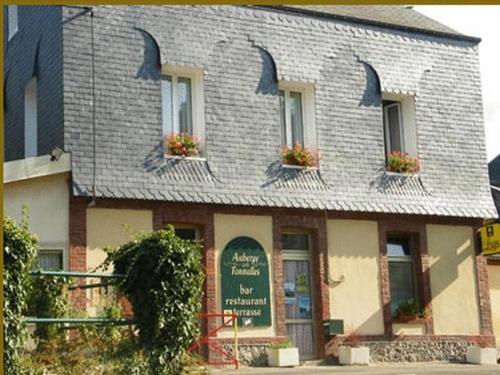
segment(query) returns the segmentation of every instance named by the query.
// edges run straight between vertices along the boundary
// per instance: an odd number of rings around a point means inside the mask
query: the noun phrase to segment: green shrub
[[[3,280],[4,294],[4,370],[7,375],[15,375],[19,374],[19,356],[25,337],[25,325],[23,319],[23,313],[25,310],[29,279],[32,268],[36,258],[37,246],[37,239],[28,231],[27,224],[27,215],[25,210],[23,214],[24,218],[20,224],[16,223],[11,217],[4,217],[4,224],[3,232],[4,240],[4,278]]]
[[[55,276],[36,276],[31,278],[31,283],[27,300],[27,309],[25,315],[33,317],[48,318],[61,318],[67,316],[70,310],[69,295],[68,287],[70,282],[69,277]],[[59,325],[51,324],[37,324],[34,334],[39,350],[50,341],[57,340],[64,336],[64,332]]]
[[[202,288],[204,277],[199,244],[183,240],[175,236],[173,227],[169,226],[167,229],[140,235],[134,240],[109,252],[105,265],[113,263],[115,272],[126,276],[118,285],[120,290],[128,299],[132,305],[139,332],[140,343],[148,357],[149,367],[148,372],[155,375],[166,374],[179,374],[182,369],[182,358],[187,348],[196,338],[199,332],[199,314],[201,307]]]

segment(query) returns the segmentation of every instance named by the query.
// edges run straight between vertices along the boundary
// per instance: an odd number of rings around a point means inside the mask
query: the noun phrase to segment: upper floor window
[[[391,296],[391,310],[392,316],[396,316],[401,303],[412,299],[416,299],[416,281],[415,270],[412,252],[411,241],[410,237],[395,237],[389,236],[387,239],[387,252],[389,267],[390,290]]]
[[[314,87],[310,84],[297,83],[281,81],[279,85],[281,137],[283,146],[293,147],[298,144],[305,147],[316,147],[316,137],[314,113]]]
[[[386,153],[388,154],[394,151],[404,152],[403,125],[401,107],[401,102],[385,101],[383,102],[384,118],[385,141]]]
[[[386,154],[396,151],[406,153],[413,156],[417,156],[417,149],[414,100],[413,96],[392,94],[383,93],[383,113],[385,150]]]
[[[203,71],[200,69],[169,65],[162,66],[162,79],[161,83],[162,97],[162,128],[163,136],[165,137],[172,133],[187,133],[197,138],[200,142],[200,147],[203,143],[204,135],[204,110],[203,87]]]
[[[37,116],[37,78],[33,77],[25,87],[25,94],[24,129],[24,142],[25,158],[37,156],[38,152],[37,147],[38,143],[37,138],[38,133]]]
[[[18,30],[18,6],[16,5],[9,5],[8,8],[8,40],[10,40],[15,34]]]

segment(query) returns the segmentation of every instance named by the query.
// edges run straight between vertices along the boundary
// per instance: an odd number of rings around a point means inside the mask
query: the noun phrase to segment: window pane
[[[280,90],[279,92],[280,110],[280,121],[281,131],[282,145],[287,145],[286,132],[286,121],[285,98],[284,91]]]
[[[397,257],[404,256],[411,256],[411,252],[409,243],[409,239],[405,238],[388,238],[387,241],[387,254],[389,257],[393,256]]]
[[[184,78],[178,77],[178,110],[179,128],[180,132],[184,132],[192,134],[192,114],[191,91],[191,80],[188,78]]]
[[[399,110],[399,105],[394,105],[389,107],[388,107],[387,111],[388,119],[387,119],[389,127],[389,131],[391,150],[389,151],[402,151],[401,138],[401,128]]]
[[[172,80],[171,76],[163,76],[162,85],[162,106],[163,136],[167,136],[170,133],[174,131],[173,127],[172,118],[173,113],[172,110]]]
[[[196,229],[192,228],[175,228],[175,234],[182,239],[187,240],[196,240]]]
[[[63,268],[62,251],[48,251],[40,250],[38,254],[38,261],[40,269],[45,270],[62,270]]]
[[[391,292],[391,311],[393,316],[397,315],[397,310],[401,302],[415,298],[415,296],[413,266],[413,262],[389,261],[390,290]]]
[[[309,236],[306,234],[283,234],[282,237],[282,245],[283,249],[290,250],[305,250],[305,251],[309,250],[308,240]]]
[[[301,93],[295,92],[290,92],[290,109],[292,129],[292,141],[293,145],[298,144],[303,145],[303,125],[302,112]]]

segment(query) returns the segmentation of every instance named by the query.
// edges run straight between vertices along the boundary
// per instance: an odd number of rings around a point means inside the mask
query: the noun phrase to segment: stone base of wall
[[[391,341],[369,342],[364,344],[370,348],[370,360],[373,362],[423,362],[438,361],[461,362],[465,362],[467,347],[471,344],[466,340],[456,340],[450,341],[427,341],[421,342],[413,341]]]
[[[238,350],[240,363],[248,366],[259,367],[267,366],[267,359],[268,361],[267,350],[270,344],[251,344],[249,345],[239,345]],[[224,344],[224,350],[232,354],[234,353],[234,345]]]

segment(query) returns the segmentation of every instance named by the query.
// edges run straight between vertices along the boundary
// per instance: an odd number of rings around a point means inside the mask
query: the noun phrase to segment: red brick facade
[[[427,334],[423,336],[394,337],[392,331],[392,322],[390,310],[390,293],[386,244],[387,234],[410,234],[416,243],[415,262],[417,270],[419,299],[423,304],[431,307],[431,296],[429,266],[429,258],[427,246],[426,223],[477,226],[477,221],[450,218],[415,216],[410,217],[384,214],[351,214],[343,212],[328,212],[309,210],[260,208],[236,206],[202,205],[130,200],[120,200],[105,199],[97,201],[96,208],[135,209],[148,209],[153,211],[153,229],[160,229],[168,223],[190,225],[198,229],[203,243],[204,263],[207,277],[204,288],[203,310],[215,314],[217,307],[216,282],[217,278],[214,242],[214,213],[272,216],[274,278],[275,298],[275,318],[276,336],[272,338],[261,337],[240,339],[241,345],[260,344],[283,340],[286,335],[284,299],[281,235],[285,229],[299,229],[309,232],[313,241],[312,260],[314,280],[314,294],[315,333],[318,358],[336,353],[334,348],[344,339],[342,337],[328,338],[323,334],[323,321],[330,319],[330,306],[327,268],[328,256],[326,227],[327,219],[355,219],[374,220],[378,221],[379,235],[381,284],[381,292],[384,309],[384,320],[385,334],[378,336],[363,336],[361,340],[368,341],[386,340],[435,341],[447,339],[466,339],[470,341],[479,340],[479,336],[475,337],[434,335],[432,318],[427,323]],[[84,270],[86,266],[86,211],[89,200],[81,198],[72,198],[70,202],[70,270]],[[481,331],[482,339],[486,338],[493,343],[491,315],[485,257],[478,255],[476,259],[480,305]],[[79,306],[85,306],[85,293],[74,296],[75,303]],[[213,327],[214,321],[202,330]],[[220,339],[221,343],[228,342],[228,339]]]

